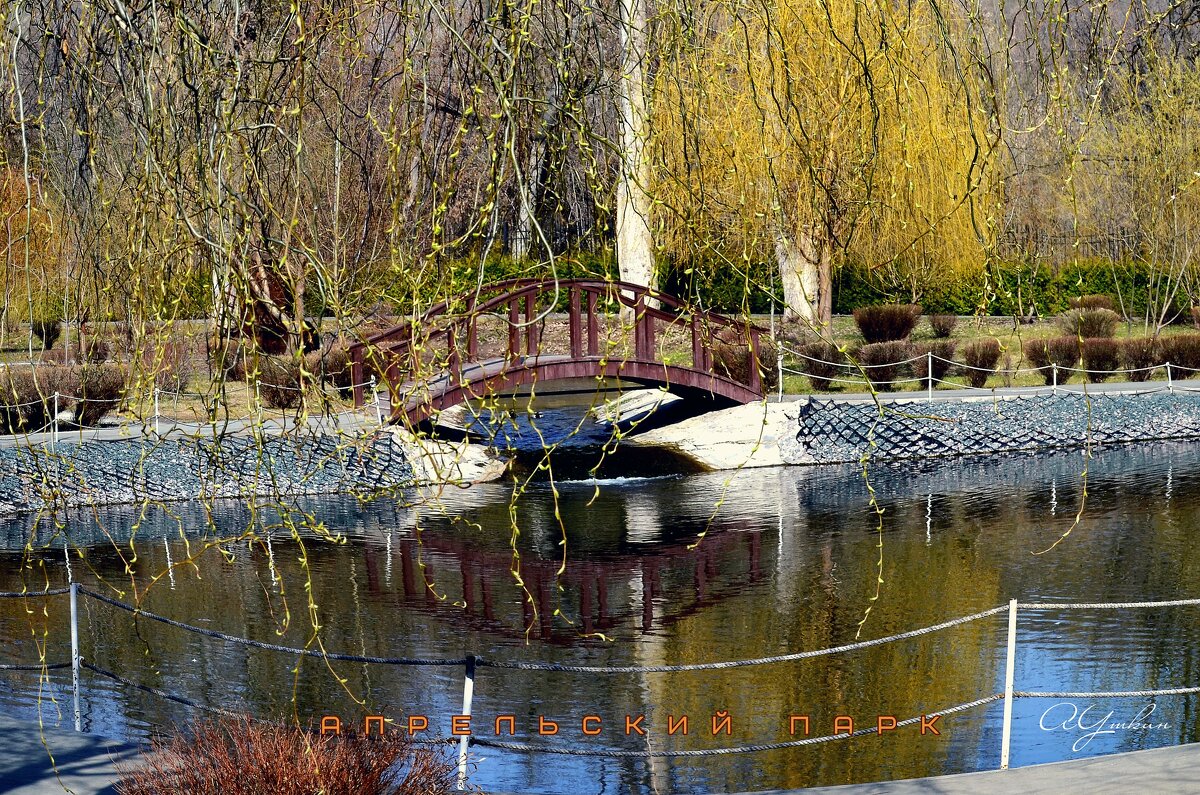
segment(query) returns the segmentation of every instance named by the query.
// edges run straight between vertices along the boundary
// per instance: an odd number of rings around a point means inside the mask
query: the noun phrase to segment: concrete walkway
[[[24,721],[0,715],[0,795],[52,795],[69,792],[79,795],[111,795],[115,793],[114,785],[117,780],[116,763],[132,763],[137,756],[138,747],[90,734],[82,734],[61,728],[46,728],[42,731],[36,722]]]
[[[1200,743],[1114,754],[1010,769],[877,783],[759,792],[753,795],[789,795],[796,793],[815,795],[1008,795],[1012,793],[1087,793],[1091,795],[1107,793],[1154,793],[1158,795],[1189,795],[1200,792]]]

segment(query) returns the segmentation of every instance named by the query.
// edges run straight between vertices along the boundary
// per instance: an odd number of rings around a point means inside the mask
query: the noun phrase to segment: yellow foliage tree
[[[827,325],[832,312],[832,273],[838,261],[849,256],[876,268],[887,265],[898,279],[930,278],[930,262],[941,272],[980,263],[993,235],[992,215],[999,192],[994,170],[1000,137],[978,67],[953,44],[948,24],[933,5],[831,0],[814,3],[786,0],[757,4],[723,0],[707,5],[701,17],[678,21],[676,46],[657,74],[655,112],[659,180],[655,186],[663,244],[679,259],[777,262],[788,316]]]
[[[68,279],[62,255],[63,245],[61,225],[52,203],[43,193],[41,182],[34,175],[27,179],[20,168],[0,165],[0,279],[4,290],[1,327],[6,331],[14,329],[16,324],[34,319],[60,318],[63,313],[63,295]]]

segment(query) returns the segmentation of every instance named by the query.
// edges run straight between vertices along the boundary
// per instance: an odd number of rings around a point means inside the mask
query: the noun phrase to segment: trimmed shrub
[[[988,378],[995,370],[1001,354],[1001,347],[997,339],[991,338],[987,338],[969,342],[961,348],[963,362],[966,366],[963,370],[969,384],[976,388],[983,388]]]
[[[81,348],[79,358],[81,362],[101,363],[107,361],[111,355],[111,347],[108,342],[102,339],[86,339],[81,342]]]
[[[733,327],[726,326],[721,328],[715,336],[712,347],[714,370],[736,381],[748,384],[752,357],[749,344],[742,331]],[[765,335],[759,337],[759,360],[757,364],[763,389],[767,392],[778,385],[777,358],[777,349],[774,341]]]
[[[1075,298],[1068,298],[1069,306],[1073,309],[1100,309],[1115,310],[1116,306],[1114,300],[1110,297],[1106,295],[1094,295],[1086,295]]]
[[[247,373],[247,381],[253,374],[263,404],[270,408],[283,410],[294,409],[301,405],[308,378],[301,365],[294,357],[279,357],[260,355],[257,362],[258,369],[254,374]]]
[[[1060,325],[1064,333],[1080,338],[1110,338],[1114,336],[1120,321],[1120,316],[1111,309],[1097,308],[1093,309],[1081,308],[1071,310],[1063,315],[1060,321]]]
[[[1160,341],[1162,362],[1172,364],[1172,373],[1175,377],[1192,375],[1200,370],[1200,334],[1194,334],[1190,333],[1164,337]]]
[[[864,307],[854,310],[853,317],[866,343],[873,344],[907,339],[915,327],[921,315],[921,306],[909,304],[888,304]]]
[[[1080,359],[1080,346],[1077,338],[1065,336],[1047,339],[1029,340],[1024,344],[1025,361],[1039,370],[1044,380],[1044,384],[1065,383],[1069,380]],[[1054,371],[1054,364],[1058,367],[1057,377]]]
[[[7,367],[0,370],[0,428],[5,434],[36,433],[46,428],[53,412],[53,394],[58,379],[53,371],[61,368],[44,366],[36,368],[26,367]]]
[[[243,382],[247,380],[246,351],[238,342],[227,340],[220,340],[210,349],[210,366],[213,376],[228,382]]]
[[[354,732],[322,735],[294,726],[232,718],[194,724],[188,731],[175,730],[166,738],[156,738],[138,765],[117,764],[120,780],[115,787],[118,795],[157,795],[161,793],[188,793],[192,795],[308,795],[319,792],[334,795],[377,795],[384,792],[399,795],[441,795],[452,792],[456,782],[457,764],[445,749],[413,744],[397,729],[375,736]]]
[[[910,346],[903,341],[893,340],[893,341],[873,343],[863,346],[858,353],[858,360],[864,367],[868,379],[875,388],[881,391],[890,391],[904,361],[910,354]]]
[[[1126,379],[1136,382],[1141,382],[1149,380],[1154,372],[1151,368],[1161,363],[1161,357],[1157,340],[1150,338],[1132,338],[1120,341],[1120,357],[1121,367],[1128,371],[1123,375]]]
[[[47,350],[53,347],[53,346],[60,336],[62,331],[62,321],[55,319],[35,319],[31,321],[31,329],[33,334],[41,341],[43,350]]]
[[[921,379],[923,388],[936,388],[938,382],[943,381],[953,365],[953,359],[955,352],[955,343],[947,339],[912,346],[910,357],[919,357],[912,363],[914,374],[917,378]]]
[[[934,334],[938,338],[946,338],[950,337],[957,323],[958,318],[954,315],[943,314],[929,315],[929,323]]]
[[[185,342],[162,342],[160,354],[154,359],[146,362],[146,368],[154,371],[154,384],[158,389],[169,392],[183,392],[197,368],[197,364],[192,347]],[[148,353],[147,360],[152,357]]]
[[[77,426],[93,426],[122,402],[128,374],[125,368],[111,364],[85,366],[47,365],[5,368],[0,378],[0,431],[7,433],[36,433],[46,430],[53,420],[56,406],[59,413],[70,411]]]
[[[1082,340],[1081,351],[1083,367],[1088,371],[1085,375],[1090,383],[1101,383],[1111,377],[1120,366],[1120,345],[1116,340],[1104,338],[1091,338]]]
[[[831,379],[846,376],[850,372],[844,367],[836,366],[846,362],[846,358],[836,345],[828,342],[814,342],[801,346],[798,350],[802,357],[798,363],[799,368],[808,378],[814,389],[821,391],[830,390],[833,385]]]
[[[107,363],[85,365],[79,369],[79,401],[75,406],[75,423],[81,426],[94,426],[108,413],[117,408],[123,398],[128,377],[128,371],[122,366]]]
[[[305,357],[305,369],[315,376],[322,386],[331,385],[344,399],[351,395],[353,383],[351,358],[347,346],[337,343],[323,354],[316,350]]]
[[[1032,340],[1026,342],[1024,348],[1025,359],[1031,365],[1039,370],[1044,380],[1045,385],[1055,384],[1054,364],[1058,366],[1057,383],[1066,383],[1072,375],[1072,369],[1079,363],[1079,341],[1073,337],[1055,337],[1057,338]]]

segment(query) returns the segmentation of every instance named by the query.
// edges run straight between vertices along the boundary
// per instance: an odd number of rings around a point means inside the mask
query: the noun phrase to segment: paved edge
[[[118,776],[115,764],[133,762],[141,749],[136,745],[92,734],[74,732],[64,728],[54,728],[48,719],[42,729],[37,722],[21,720],[0,713],[0,795],[54,795],[71,791],[77,795],[114,795]]]
[[[1012,793],[1062,793],[1066,792],[1113,793],[1144,792],[1165,795],[1182,795],[1200,792],[1200,742],[1182,745],[1110,754],[1014,768],[891,781],[785,790],[772,790],[741,793],[737,795],[792,795],[798,793],[818,795],[909,795],[934,793],[940,795],[1008,795]]]

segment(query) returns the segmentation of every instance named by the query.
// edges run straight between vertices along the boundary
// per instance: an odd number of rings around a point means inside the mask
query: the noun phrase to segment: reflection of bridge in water
[[[363,545],[370,591],[377,599],[385,594],[379,553],[398,555],[404,604],[464,623],[470,629],[513,638],[527,634],[545,642],[570,643],[583,634],[602,633],[628,623],[646,634],[686,618],[714,603],[763,580],[761,553],[763,531],[756,527],[723,526],[710,532],[699,544],[679,543],[650,547],[639,553],[626,553],[581,560],[550,560],[523,552],[518,568],[528,594],[516,584],[512,551],[481,550],[469,540],[423,531],[420,542],[413,538],[401,539],[390,554],[377,540]],[[523,623],[518,627],[503,613],[519,603]],[[571,623],[554,626],[556,609]],[[459,599],[440,598],[453,586]],[[554,591],[561,589],[561,597],[555,600]]]

